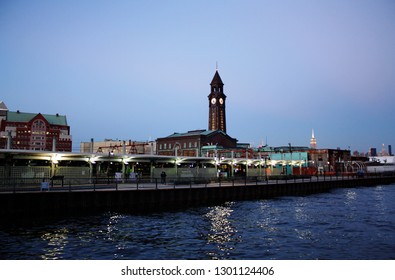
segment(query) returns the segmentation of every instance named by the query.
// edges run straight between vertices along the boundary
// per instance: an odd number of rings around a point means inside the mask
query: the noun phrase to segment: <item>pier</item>
[[[160,178],[130,182],[116,180],[77,185],[59,185],[50,186],[46,190],[37,185],[13,186],[7,188],[3,187],[0,193],[0,216],[2,220],[25,219],[31,219],[43,217],[92,214],[107,211],[137,214],[164,211],[185,209],[189,207],[220,204],[227,201],[267,199],[283,196],[294,196],[325,192],[335,188],[368,186],[390,184],[395,182],[395,175],[358,178],[354,177],[328,177],[322,176],[306,178],[287,178],[272,180],[267,180],[263,177],[258,177],[204,180],[196,181],[196,179],[179,181],[169,178],[166,184],[161,183]]]
[[[351,170],[352,163],[344,162],[320,170],[307,164],[307,154],[286,153],[270,154],[270,161],[264,153],[251,158],[201,157],[186,157],[155,155],[95,154],[10,150],[3,150],[0,154],[0,219],[13,220],[17,218],[28,219],[51,216],[80,215],[109,211],[131,213],[145,213],[181,209],[202,205],[217,205],[227,201],[266,199],[282,196],[307,195],[314,193],[327,192],[334,188],[368,186],[394,183],[395,179],[395,172],[375,173],[367,173]],[[166,178],[161,177],[161,173],[166,173]]]

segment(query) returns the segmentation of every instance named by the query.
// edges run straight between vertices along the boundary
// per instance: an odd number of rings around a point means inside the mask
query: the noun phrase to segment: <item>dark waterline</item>
[[[114,213],[105,213],[100,215],[68,218],[63,220],[32,222],[28,224],[9,225],[1,224],[0,229],[0,259],[237,259],[395,259],[395,184],[384,186],[336,189],[328,193],[299,197],[283,197],[269,200],[229,202],[218,206],[193,208],[178,212],[168,212],[146,215],[130,215]]]

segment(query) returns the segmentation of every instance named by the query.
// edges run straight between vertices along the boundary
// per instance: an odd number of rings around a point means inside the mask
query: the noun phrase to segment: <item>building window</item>
[[[40,120],[35,120],[32,124],[31,130],[30,147],[34,150],[45,150],[46,135],[47,129],[45,124],[44,121]]]

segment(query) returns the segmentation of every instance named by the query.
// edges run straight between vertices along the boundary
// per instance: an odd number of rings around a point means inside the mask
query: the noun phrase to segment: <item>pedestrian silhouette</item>
[[[162,184],[166,184],[166,176],[167,176],[165,172],[163,171],[162,170],[161,177],[161,182]]]

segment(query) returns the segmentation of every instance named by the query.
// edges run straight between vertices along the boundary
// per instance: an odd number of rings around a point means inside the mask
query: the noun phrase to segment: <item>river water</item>
[[[112,213],[47,221],[32,221],[24,224],[0,225],[0,259],[107,259],[240,259],[300,259],[304,260],[319,259],[395,259],[395,184],[383,186],[335,189],[330,192],[299,197],[284,197],[266,200],[228,202],[217,206],[192,208],[182,211],[140,215]]]

